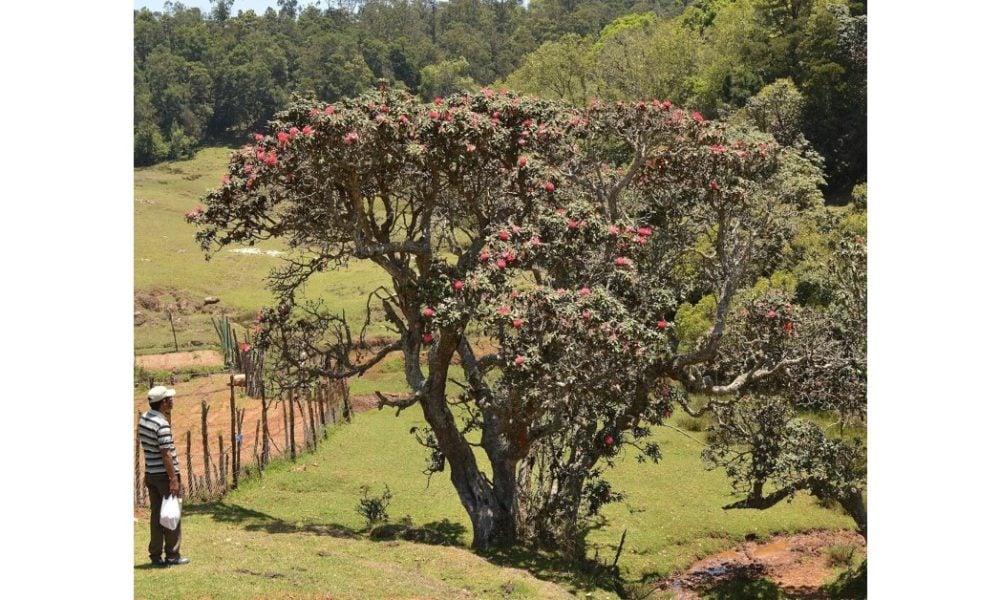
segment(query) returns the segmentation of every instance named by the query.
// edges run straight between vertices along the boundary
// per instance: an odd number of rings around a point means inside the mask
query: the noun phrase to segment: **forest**
[[[200,148],[212,145],[239,145],[297,98],[328,103],[354,97],[380,85],[417,95],[425,101],[488,87],[584,106],[593,101],[665,100],[713,119],[764,130],[782,144],[796,147],[824,170],[823,194],[828,204],[844,204],[867,178],[867,7],[865,1],[827,0],[535,0],[327,0],[326,6],[283,0],[260,15],[251,10],[233,12],[233,0],[216,0],[208,13],[169,1],[162,11],[134,11],[134,166],[189,158]]]

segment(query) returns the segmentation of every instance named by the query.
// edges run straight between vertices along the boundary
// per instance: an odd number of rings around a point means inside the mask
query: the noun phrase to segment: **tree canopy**
[[[282,238],[301,254],[271,278],[278,305],[261,313],[258,343],[278,355],[289,385],[313,377],[336,378],[362,374],[394,351],[402,354],[410,395],[379,395],[381,408],[419,408],[428,426],[413,433],[429,449],[428,472],[447,471],[472,524],[476,549],[528,539],[580,553],[585,519],[622,496],[601,475],[629,447],[643,460],[661,458],[648,429],[676,408],[719,418],[719,442],[705,458],[724,464],[748,507],[763,507],[777,496],[764,494],[778,484],[781,498],[802,490],[845,503],[858,499],[842,491],[861,490],[863,454],[776,411],[767,426],[795,443],[800,461],[751,444],[751,466],[767,460],[768,468],[743,468],[745,439],[735,414],[749,406],[793,407],[815,402],[827,410],[864,410],[857,326],[842,319],[859,311],[858,252],[845,251],[829,279],[832,301],[811,304],[778,286],[761,285],[780,274],[801,223],[815,221],[824,209],[817,187],[823,177],[815,159],[756,130],[715,122],[665,101],[595,102],[583,106],[484,89],[423,102],[405,92],[386,87],[334,104],[298,97],[246,146],[234,153],[222,184],[188,218],[201,225],[197,238],[208,253],[228,244]],[[370,290],[368,323],[358,333],[322,298],[304,297],[304,285],[313,275],[353,260],[371,260],[389,275],[392,285]],[[393,338],[364,356],[356,352],[374,321],[393,330]],[[446,394],[449,379],[460,380],[461,394]],[[695,304],[702,313],[704,328],[688,315]],[[482,447],[490,468],[480,465],[474,447]]]

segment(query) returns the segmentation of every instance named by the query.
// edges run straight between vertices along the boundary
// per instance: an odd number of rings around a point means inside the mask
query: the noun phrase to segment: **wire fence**
[[[219,498],[229,490],[238,487],[240,480],[258,474],[273,460],[283,458],[295,460],[304,453],[314,451],[320,441],[328,436],[328,428],[339,423],[352,421],[353,413],[350,402],[348,384],[342,380],[317,384],[310,388],[286,391],[274,399],[261,398],[256,406],[237,407],[236,395],[241,381],[231,375],[229,381],[228,427],[209,426],[209,413],[214,407],[202,399],[200,427],[196,430],[179,431],[173,428],[173,435],[179,461],[184,497],[206,500]],[[135,469],[134,498],[136,506],[149,506],[148,492],[144,484],[144,460],[138,434],[135,439]]]

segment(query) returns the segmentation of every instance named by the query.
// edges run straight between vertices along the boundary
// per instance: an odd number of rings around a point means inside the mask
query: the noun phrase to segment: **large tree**
[[[272,279],[279,304],[263,312],[260,342],[278,354],[291,382],[300,377],[343,377],[361,374],[392,353],[401,352],[411,393],[398,398],[380,394],[380,407],[419,407],[428,426],[417,438],[431,450],[430,471],[447,471],[473,526],[473,546],[479,549],[528,538],[581,551],[580,521],[617,497],[600,473],[628,445],[655,461],[660,451],[645,438],[675,404],[694,412],[689,394],[707,396],[713,409],[725,410],[737,395],[763,388],[783,398],[778,381],[807,365],[821,370],[824,347],[802,347],[793,335],[794,311],[733,329],[730,323],[753,301],[747,290],[777,265],[798,216],[818,207],[818,173],[763,134],[737,131],[660,101],[590,105],[587,109],[485,90],[423,105],[409,95],[385,89],[332,105],[296,100],[254,143],[234,153],[223,185],[206,197],[206,208],[189,215],[202,226],[197,236],[206,252],[227,245],[280,237],[302,253]],[[303,286],[314,275],[352,260],[370,260],[382,268],[393,283],[370,291],[369,322],[377,318],[395,332],[392,341],[362,357],[353,351],[360,341],[343,317],[317,299],[304,298]],[[674,323],[680,305],[702,299],[711,305],[710,327],[693,337],[680,335]],[[458,375],[463,392],[449,397],[445,385]],[[490,468],[481,465],[473,448],[482,447]]]

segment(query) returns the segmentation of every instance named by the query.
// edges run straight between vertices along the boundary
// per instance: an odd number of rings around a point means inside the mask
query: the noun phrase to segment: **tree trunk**
[[[451,480],[472,523],[473,529],[473,547],[477,552],[512,543],[516,538],[511,502],[501,502],[495,489],[480,470],[471,447],[459,430],[446,400],[445,389],[449,364],[458,344],[458,336],[451,332],[443,331],[437,347],[428,361],[429,367],[428,381],[425,386],[426,394],[422,395],[419,402],[426,420],[435,434],[439,448],[449,463]]]

